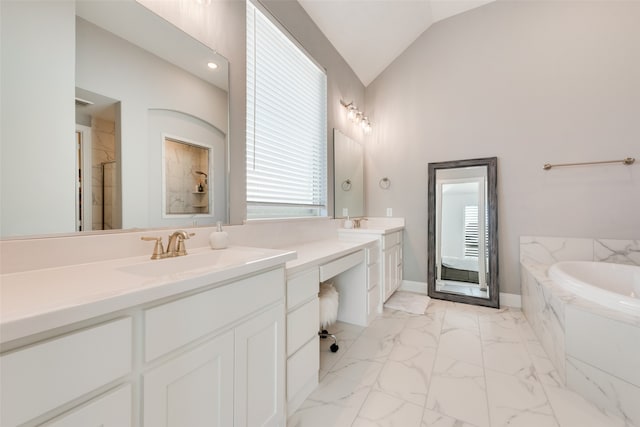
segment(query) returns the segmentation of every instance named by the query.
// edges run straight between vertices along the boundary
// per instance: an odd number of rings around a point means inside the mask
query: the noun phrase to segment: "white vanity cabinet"
[[[96,325],[90,320],[66,327],[66,334],[55,336],[39,335],[36,341],[26,339],[23,347],[11,347],[0,356],[1,399],[0,424],[4,427],[42,425],[57,427],[85,427],[91,425],[118,427],[281,426],[285,424],[285,269],[281,266],[221,283],[205,285],[189,292],[146,303],[104,316]]]
[[[380,301],[381,275],[380,249],[378,241],[365,249],[366,256],[367,280],[367,323],[371,323],[378,314],[378,309]]]
[[[193,427],[258,426],[277,426],[284,417],[284,330],[283,305],[278,305],[273,308],[250,319],[234,329],[212,338],[193,349],[170,360],[145,374],[143,378],[144,390],[144,425],[152,427],[173,427],[188,426]]]
[[[319,304],[318,300],[319,284],[319,271],[318,266],[287,276],[287,412],[290,416],[302,403],[318,384],[319,358],[319,339],[318,335],[319,321]]]
[[[124,378],[132,369],[132,318],[126,317],[75,331],[64,336],[47,339],[0,355],[0,426],[9,427],[23,424],[61,406],[69,403]],[[113,425],[108,420],[108,412],[101,409],[104,405],[93,405],[83,411],[94,417],[97,426],[101,420],[105,426]],[[131,414],[131,399],[126,403],[117,403],[118,409]],[[65,423],[61,425],[83,425]]]
[[[373,270],[377,265],[379,269],[378,296],[378,312],[382,312],[383,305],[389,298],[400,286],[402,282],[403,252],[403,227],[398,226],[394,226],[389,229],[382,228],[378,229],[371,228],[349,229],[343,229],[339,230],[339,239],[345,241],[362,241],[369,240],[373,238],[377,239],[377,249],[368,249],[371,251],[378,250],[378,258],[372,258],[380,263],[368,261],[368,274],[370,286],[370,292],[373,288],[372,284],[377,282]],[[369,295],[370,307],[376,296]]]
[[[284,412],[285,344],[284,269],[277,269],[148,309],[144,312],[145,346],[145,358],[154,367],[143,375],[143,423],[144,427],[219,426],[276,426],[285,419]]]
[[[383,287],[383,303],[387,301],[392,294],[398,289],[402,281],[402,231],[397,231],[382,236],[382,251],[383,261],[382,265]]]

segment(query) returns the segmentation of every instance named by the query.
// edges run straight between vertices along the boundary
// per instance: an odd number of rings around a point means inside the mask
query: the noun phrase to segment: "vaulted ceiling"
[[[351,67],[366,87],[416,39],[434,23],[493,1],[494,0],[297,0],[307,13]]]

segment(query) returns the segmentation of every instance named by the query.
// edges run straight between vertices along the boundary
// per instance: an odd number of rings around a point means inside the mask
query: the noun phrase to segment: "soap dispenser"
[[[212,249],[222,249],[227,248],[228,244],[228,233],[222,230],[222,224],[219,220],[216,225],[216,230],[210,233],[209,238],[209,242]]]
[[[343,227],[346,229],[352,229],[353,227],[353,222],[348,215],[346,220],[344,220],[344,222]]]

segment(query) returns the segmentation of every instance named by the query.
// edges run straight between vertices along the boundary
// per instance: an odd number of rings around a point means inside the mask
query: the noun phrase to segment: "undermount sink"
[[[243,265],[256,261],[261,260],[269,256],[268,251],[257,250],[253,248],[229,248],[221,250],[213,250],[206,248],[192,250],[188,255],[157,260],[150,260],[135,264],[124,266],[117,269],[123,272],[146,277],[156,277],[169,276],[182,273],[193,273],[216,270],[229,267]]]

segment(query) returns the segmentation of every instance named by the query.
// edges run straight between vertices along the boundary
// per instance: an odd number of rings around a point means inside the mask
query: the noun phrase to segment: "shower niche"
[[[212,212],[211,181],[210,166],[212,162],[213,151],[207,145],[192,141],[188,141],[183,138],[164,136],[163,141],[163,156],[164,160],[163,175],[163,209],[165,217],[208,215]]]

